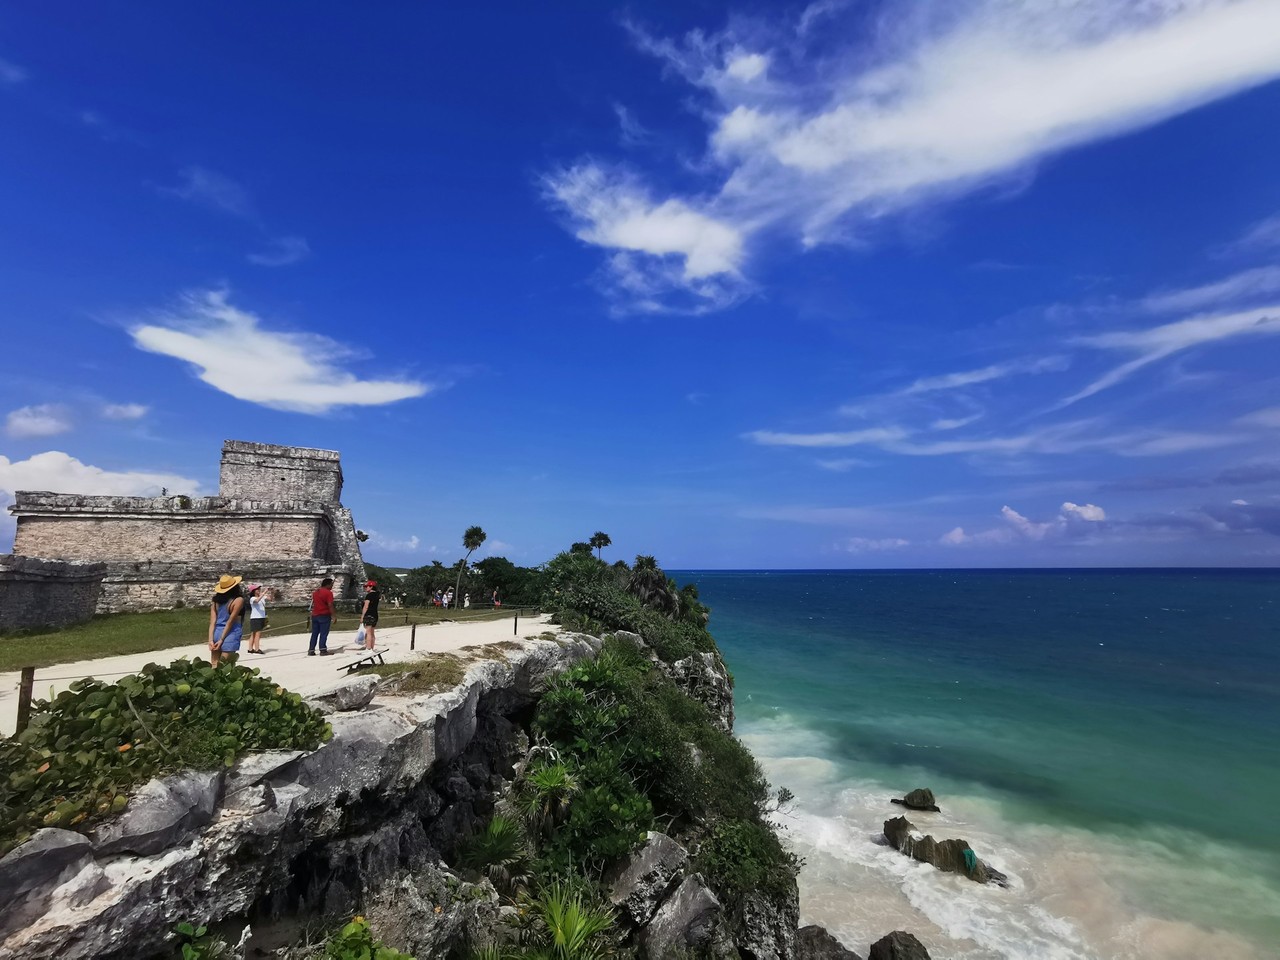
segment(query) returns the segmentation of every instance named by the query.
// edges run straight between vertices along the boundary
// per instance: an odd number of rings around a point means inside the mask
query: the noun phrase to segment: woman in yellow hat
[[[227,574],[220,577],[211,602],[208,640],[211,664],[215,668],[222,661],[234,662],[237,656],[242,636],[245,601],[241,585],[242,577]]]

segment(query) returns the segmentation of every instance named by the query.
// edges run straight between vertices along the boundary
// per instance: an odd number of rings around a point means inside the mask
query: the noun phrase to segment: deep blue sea
[[[779,820],[806,863],[801,875],[803,918],[826,924],[858,952],[891,928],[916,930],[936,957],[1182,960],[1280,958],[1280,571],[1087,571],[685,572],[713,611],[711,626],[737,680],[738,734],[754,749],[774,785],[790,787],[798,799]],[[910,814],[917,827],[938,837],[962,837],[1014,880],[1011,890],[988,888],[910,861],[877,842],[883,820],[904,812],[886,801],[920,785],[937,793],[942,814]]]

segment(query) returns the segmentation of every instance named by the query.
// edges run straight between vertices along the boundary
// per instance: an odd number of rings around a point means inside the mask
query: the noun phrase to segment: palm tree
[[[485,531],[479,526],[470,526],[463,534],[463,545],[467,552],[459,568],[455,583],[454,598],[454,607],[460,607],[462,603],[460,587],[462,573],[466,568],[471,554],[482,545],[487,538]]]
[[[598,558],[602,560],[602,551],[604,547],[610,546],[612,542],[609,535],[598,530],[589,540],[589,545],[597,551]]]

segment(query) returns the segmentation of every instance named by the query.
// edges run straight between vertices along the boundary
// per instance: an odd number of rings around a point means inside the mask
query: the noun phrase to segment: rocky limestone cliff
[[[448,866],[461,839],[489,818],[530,749],[524,726],[552,677],[601,649],[601,639],[566,633],[554,640],[532,640],[471,665],[459,686],[438,694],[398,697],[374,677],[359,677],[312,703],[330,714],[334,737],[314,752],[278,751],[249,755],[228,771],[189,772],[147,784],[135,794],[126,813],[89,835],[47,829],[0,861],[0,888],[9,893],[0,924],[0,960],[125,960],[172,956],[171,930],[182,921],[218,926],[234,941],[247,925],[257,931],[294,918],[365,913],[384,939],[424,960],[495,943],[511,918],[489,883],[470,883]],[[690,851],[670,836],[651,832],[648,841],[617,865],[609,881],[621,928],[640,957],[699,956],[787,960],[797,955],[798,897],[750,896],[732,917],[700,874],[692,871]],[[674,664],[654,664],[703,704],[721,729],[733,728],[733,700],[728,672],[718,654],[702,654]]]
[[[6,891],[6,909],[0,917],[0,960],[134,960],[171,955],[170,932],[181,921],[261,923],[286,914],[350,912],[391,883],[400,884],[415,876],[451,887],[458,902],[429,916],[450,919],[460,936],[470,930],[482,939],[481,899],[461,895],[463,885],[442,866],[459,838],[492,813],[493,803],[528,744],[516,719],[534,703],[553,676],[600,648],[598,638],[566,634],[556,640],[529,641],[503,658],[473,664],[460,685],[446,692],[410,698],[378,698],[359,711],[332,714],[333,738],[311,754],[283,751],[250,755],[228,772],[188,773],[144,786],[126,814],[89,837],[63,830],[44,830],[0,861],[0,888]]]

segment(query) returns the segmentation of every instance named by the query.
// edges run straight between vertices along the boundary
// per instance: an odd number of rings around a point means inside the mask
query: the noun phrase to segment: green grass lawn
[[[207,637],[208,609],[193,609],[102,615],[85,623],[48,633],[0,637],[0,672],[116,655],[149,652],[188,643],[203,642]],[[413,622],[428,624],[445,621],[473,621],[509,618],[520,612],[520,608],[449,610],[434,607],[406,609],[384,607],[380,616],[380,626],[396,626]],[[273,608],[270,612],[270,626],[266,635],[306,632],[307,616],[303,609]],[[336,632],[355,631],[359,621],[354,613],[340,611],[334,628]]]

